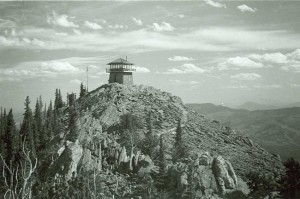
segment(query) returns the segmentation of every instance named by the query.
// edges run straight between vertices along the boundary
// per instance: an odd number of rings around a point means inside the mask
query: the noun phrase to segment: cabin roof
[[[133,65],[133,63],[131,63],[128,61],[124,59],[120,58],[107,64],[108,65]]]

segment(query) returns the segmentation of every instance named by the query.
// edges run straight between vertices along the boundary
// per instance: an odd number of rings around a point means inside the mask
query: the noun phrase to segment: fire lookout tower
[[[120,58],[116,60],[107,64],[110,67],[106,69],[107,74],[108,73],[110,73],[109,79],[109,83],[117,83],[127,85],[133,85],[133,81],[132,72],[136,71],[135,67],[134,69],[133,67],[133,63],[128,62],[126,57],[126,60],[121,58]]]

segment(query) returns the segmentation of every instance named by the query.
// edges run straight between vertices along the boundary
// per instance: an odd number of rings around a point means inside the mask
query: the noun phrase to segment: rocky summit
[[[246,137],[241,136],[231,129],[223,126],[217,121],[208,119],[198,113],[187,108],[179,97],[152,87],[141,85],[129,86],[113,83],[104,85],[77,99],[74,110],[77,112],[75,132],[68,129],[53,139],[48,145],[50,152],[45,159],[42,175],[45,180],[63,175],[68,181],[86,172],[97,173],[100,177],[100,187],[102,196],[121,198],[127,198],[134,189],[138,187],[139,183],[132,184],[132,173],[146,173],[157,174],[159,169],[155,159],[151,159],[148,154],[144,154],[137,148],[127,146],[123,144],[124,138],[120,133],[125,115],[134,115],[138,122],[138,127],[134,130],[143,138],[147,132],[148,118],[151,113],[152,132],[158,137],[162,135],[166,143],[167,170],[177,179],[169,179],[168,184],[178,182],[174,186],[178,190],[185,190],[189,185],[189,170],[192,164],[193,170],[193,182],[196,183],[198,198],[221,198],[225,194],[239,189],[246,194],[248,190],[245,181],[245,175],[250,171],[256,171],[266,173],[280,172],[283,168],[280,158],[269,153]],[[183,138],[186,144],[188,155],[184,158],[175,162],[171,159],[177,124],[180,119],[183,132]],[[65,127],[71,116],[70,107],[61,110]],[[159,151],[159,146],[156,146],[155,151]]]

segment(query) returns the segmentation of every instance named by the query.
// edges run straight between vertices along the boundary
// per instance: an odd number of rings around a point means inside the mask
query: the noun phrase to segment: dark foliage
[[[289,198],[287,199],[294,198],[300,198],[300,166],[299,162],[292,158],[291,158],[284,162],[284,165],[286,169],[285,175],[283,175],[280,181],[281,186],[280,191],[284,198]]]

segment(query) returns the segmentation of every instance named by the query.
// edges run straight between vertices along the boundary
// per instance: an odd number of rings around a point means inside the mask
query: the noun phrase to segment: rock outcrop
[[[227,192],[225,191],[228,189],[235,189],[237,186],[237,178],[234,171],[232,166],[230,162],[226,160],[221,156],[215,157],[212,163],[212,170],[220,190],[223,194]]]
[[[242,176],[251,170],[261,171],[265,173],[282,169],[282,164],[278,158],[268,153],[250,140],[239,135],[229,128],[224,127],[217,122],[209,120],[184,106],[180,98],[154,88],[145,86],[135,86],[129,87],[118,84],[108,84],[100,87],[77,100],[76,109],[79,114],[77,121],[78,132],[75,141],[68,140],[68,130],[56,139],[57,141],[51,145],[52,153],[46,165],[47,171],[46,177],[53,176],[57,173],[71,178],[72,174],[87,171],[96,171],[101,173],[113,169],[122,174],[145,172],[150,173],[157,172],[157,168],[149,157],[138,150],[131,151],[120,144],[120,138],[118,131],[123,116],[129,113],[135,115],[139,120],[140,128],[136,130],[139,135],[145,135],[148,116],[151,112],[154,133],[159,136],[163,134],[166,141],[167,154],[169,158],[172,149],[177,121],[181,119],[184,132],[184,138],[190,151],[197,154],[192,163],[196,169],[195,178],[199,187],[199,194],[206,196],[222,193],[232,190],[236,190],[239,184],[236,176]],[[179,185],[178,189],[184,189],[187,185],[187,164],[179,163],[172,166],[170,171],[178,174]],[[68,121],[68,110],[66,108],[63,120]]]

